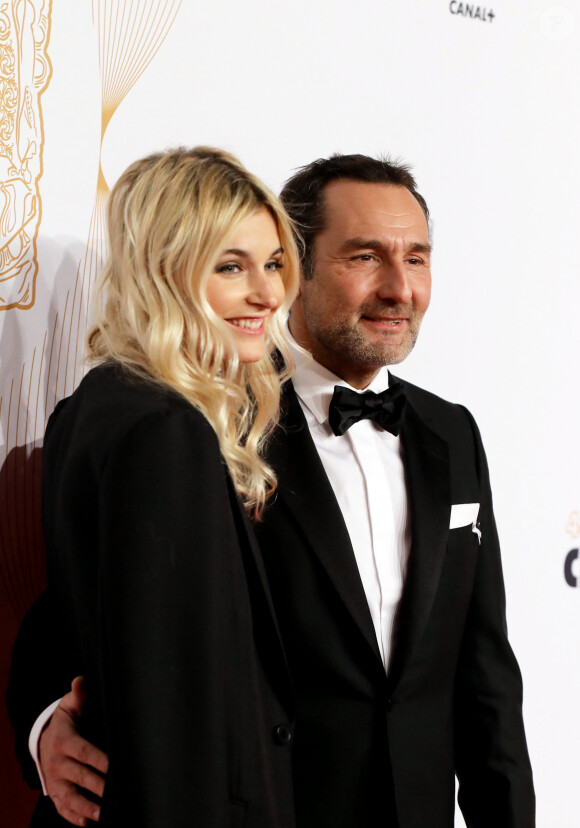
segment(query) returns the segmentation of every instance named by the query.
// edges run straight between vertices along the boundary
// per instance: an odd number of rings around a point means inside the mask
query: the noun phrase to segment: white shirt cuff
[[[30,732],[28,744],[30,753],[36,765],[44,795],[48,795],[46,788],[45,781],[41,770],[39,756],[39,743],[41,734],[43,730],[48,723],[54,712],[62,699],[58,699],[46,708],[38,717],[34,723]]]

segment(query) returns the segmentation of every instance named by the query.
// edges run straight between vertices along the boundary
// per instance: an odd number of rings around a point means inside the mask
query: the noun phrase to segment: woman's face
[[[266,345],[266,328],[269,319],[283,301],[285,293],[282,277],[283,252],[275,222],[269,212],[264,207],[242,221],[227,239],[207,283],[207,298],[213,310],[232,327],[240,362],[256,362],[264,356]]]

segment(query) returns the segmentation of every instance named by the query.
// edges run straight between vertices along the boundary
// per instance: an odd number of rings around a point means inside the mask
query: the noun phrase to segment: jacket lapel
[[[411,547],[403,590],[396,621],[389,675],[392,681],[396,683],[420,639],[424,630],[435,598],[446,550],[450,513],[450,482],[448,444],[427,426],[415,411],[409,399],[401,435],[411,526]]]
[[[404,586],[397,616],[388,676],[392,687],[398,681],[424,631],[437,590],[446,550],[450,512],[450,474],[447,442],[430,429],[427,419],[419,415],[409,399],[401,435],[412,539]],[[293,387],[287,382],[284,393],[282,421],[269,453],[269,459],[278,474],[279,486],[277,496],[293,515],[307,541],[376,657],[381,660],[373,624],[347,529],[339,507],[313,442]]]
[[[315,447],[298,400],[291,383],[287,382],[284,388],[282,420],[269,452],[269,460],[275,469],[279,481],[278,498],[292,514],[307,542],[324,568],[330,580],[376,657],[381,660],[375,632],[347,528],[335,496]]]

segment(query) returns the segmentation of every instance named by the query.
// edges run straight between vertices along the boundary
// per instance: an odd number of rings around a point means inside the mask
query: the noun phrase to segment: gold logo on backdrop
[[[14,446],[29,444],[42,436],[46,419],[59,399],[73,392],[78,382],[87,328],[90,322],[90,300],[93,286],[106,254],[105,204],[109,189],[101,165],[101,153],[106,131],[113,115],[160,49],[178,13],[182,0],[92,0],[91,7],[97,36],[98,54],[87,54],[86,60],[98,60],[101,80],[101,96],[94,101],[101,111],[100,147],[97,161],[94,204],[84,253],[78,262],[73,284],[61,298],[50,330],[46,330],[33,353],[32,359],[17,367],[12,381],[4,377],[0,397],[0,447],[3,436],[6,453]],[[41,215],[38,181],[42,173],[43,126],[39,99],[51,78],[51,64],[47,54],[52,8],[51,0],[0,0],[0,309],[33,307],[37,268],[36,241]]]
[[[40,98],[50,79],[51,68],[47,53],[51,0],[8,0],[0,3],[0,310],[15,308],[28,309],[33,306],[35,298],[35,283],[38,267],[36,252],[36,239],[41,216],[41,204],[38,185],[42,170],[43,129]]]

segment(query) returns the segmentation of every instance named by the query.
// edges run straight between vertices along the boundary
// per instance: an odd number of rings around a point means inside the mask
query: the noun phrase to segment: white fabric
[[[46,788],[45,780],[41,770],[39,756],[39,743],[41,734],[43,730],[48,723],[54,712],[62,699],[58,699],[47,707],[37,718],[30,732],[28,746],[32,757],[35,762],[40,779],[44,795],[48,795]]]
[[[470,525],[472,526],[472,532],[476,534],[480,545],[482,535],[477,523],[480,503],[465,503],[463,504],[455,504],[451,506],[450,525],[450,530]]]
[[[449,528],[451,529],[458,528],[469,525],[476,526],[480,503],[464,503],[462,504],[454,504],[451,508],[450,523]]]
[[[401,443],[399,438],[382,429],[374,421],[364,420],[354,424],[343,436],[335,436],[328,423],[328,411],[335,385],[350,386],[298,349],[292,348],[298,370],[292,380],[315,445],[335,494],[349,533],[361,579],[369,607],[384,666],[388,668],[394,619],[401,594],[410,545],[410,530]],[[388,387],[388,370],[384,367],[366,390],[379,392]]]

